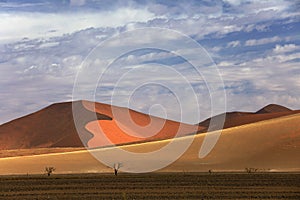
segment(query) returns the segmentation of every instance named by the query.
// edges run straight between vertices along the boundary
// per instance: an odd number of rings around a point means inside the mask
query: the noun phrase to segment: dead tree
[[[254,173],[258,171],[258,169],[256,168],[245,168],[245,171],[248,173]]]
[[[118,171],[122,165],[121,163],[114,163],[113,169],[114,167],[114,173],[116,177],[118,175]]]
[[[46,173],[49,177],[55,170],[55,168],[53,167],[46,167],[45,170]]]

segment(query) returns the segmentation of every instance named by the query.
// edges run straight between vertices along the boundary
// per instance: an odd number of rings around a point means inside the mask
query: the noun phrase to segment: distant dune
[[[299,158],[300,152],[300,114],[294,114],[244,125],[223,130],[221,135],[214,149],[203,159],[198,159],[198,154],[205,135],[211,133],[199,134],[195,136],[188,136],[167,140],[122,146],[121,148],[128,151],[139,153],[157,150],[166,145],[172,140],[179,144],[192,137],[194,137],[192,144],[182,156],[178,160],[160,171],[177,172],[207,171],[210,169],[213,171],[244,171],[245,168],[256,168],[260,171],[300,171],[300,162]],[[80,173],[103,172],[112,172],[111,166],[107,166],[99,162],[89,154],[87,150],[82,151],[46,154],[41,155],[4,158],[0,158],[0,174],[44,173],[43,172],[45,166],[56,166],[56,173]],[[135,167],[145,167],[151,163],[134,161],[123,157],[117,154],[116,147],[102,148],[91,150],[96,154],[106,155],[111,157],[113,162],[122,162],[122,167],[119,169],[134,171]],[[158,162],[161,158],[157,157],[152,163]]]
[[[217,119],[225,116],[224,128],[229,128],[257,122],[265,120],[273,119],[279,117],[295,114],[300,113],[300,110],[298,110],[294,111],[282,106],[274,104],[269,104],[271,105],[268,105],[256,112],[231,112],[223,114],[216,116],[212,117]],[[211,125],[211,130],[215,130],[214,128],[214,124],[210,124],[211,118],[208,119],[198,124],[202,127],[207,127],[200,132],[207,132],[207,128]]]
[[[292,111],[292,110],[283,106],[274,104],[270,104],[266,106],[256,112],[257,114],[270,113],[285,112],[287,112]]]

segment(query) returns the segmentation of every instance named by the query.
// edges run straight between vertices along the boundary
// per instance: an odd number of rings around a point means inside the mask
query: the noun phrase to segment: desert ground
[[[243,173],[164,173],[138,174],[126,174],[122,173],[117,176],[110,174],[91,174],[53,175],[49,177],[44,175],[12,176],[0,176],[0,198],[3,199],[83,199],[198,199],[294,199],[300,199],[300,174],[286,173],[255,173],[251,174]]]
[[[76,104],[84,114],[85,119],[80,128],[83,132],[85,145],[96,148],[85,148],[76,134],[76,127],[69,121],[73,119],[70,104],[58,104],[33,114],[2,125],[0,133],[1,138],[0,163],[0,199],[132,199],[300,199],[300,162],[298,158],[300,154],[300,116],[299,111],[291,111],[276,105],[267,106],[256,113],[235,112],[226,114],[225,126],[223,130],[207,132],[210,119],[196,125],[188,125],[153,117],[123,108],[117,108],[118,115],[121,119],[113,117],[110,106],[97,104],[98,108],[91,108],[89,102],[82,103],[78,102]],[[132,121],[122,120],[126,114],[130,114],[135,123],[154,132],[155,126],[160,124],[161,119],[165,122],[158,137],[154,136],[151,141],[146,141],[142,138],[133,136],[125,137],[126,132],[137,133],[141,131],[132,126]],[[204,145],[206,138],[214,137],[219,134],[219,138],[210,152],[203,157],[199,153]],[[102,133],[118,145],[110,146],[93,140],[100,137]],[[121,163],[118,176],[114,176],[113,166],[117,163]],[[46,176],[45,167],[54,167],[55,170],[51,176]],[[183,128],[179,137],[169,139],[177,131],[179,126]],[[191,134],[190,130],[195,128],[199,129],[197,134]],[[171,161],[161,168],[157,164]],[[157,154],[151,154],[162,149],[167,149]],[[98,125],[102,126],[102,130],[97,130]],[[109,135],[115,132],[118,137]],[[63,115],[56,113],[63,110]],[[32,123],[36,118],[39,123]],[[55,120],[49,117],[54,114]],[[96,112],[96,121],[93,116]],[[129,153],[137,155],[132,157]],[[121,131],[119,125],[123,126]]]

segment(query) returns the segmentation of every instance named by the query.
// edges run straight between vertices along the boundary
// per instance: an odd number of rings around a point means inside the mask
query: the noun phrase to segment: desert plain
[[[238,112],[226,113],[224,129],[220,130],[207,131],[210,119],[195,125],[184,124],[147,115],[123,108],[116,108],[119,117],[115,117],[110,106],[101,104],[83,101],[75,103],[85,112],[86,122],[80,125],[79,129],[69,122],[72,118],[70,104],[58,104],[32,114],[0,126],[1,143],[8,142],[0,149],[0,198],[7,199],[73,199],[85,197],[92,199],[240,199],[300,199],[300,158],[300,115],[298,111],[289,110],[277,105],[270,105],[254,113]],[[199,156],[205,137],[220,133],[215,145],[209,153],[203,157]],[[155,130],[156,126],[163,126],[156,134],[144,139],[143,135],[127,136],[127,131],[132,131],[139,135],[138,129],[131,124],[133,121],[140,126],[150,126],[146,136]],[[147,169],[154,169],[158,163],[174,157],[177,153],[171,152],[189,144],[185,150],[171,163],[150,173]],[[58,118],[61,114],[60,110],[65,108],[62,119],[66,120],[60,125],[56,122],[51,122],[48,112],[55,112]],[[142,159],[136,159],[121,154],[119,150],[149,157]],[[163,148],[167,148],[172,143],[172,148],[158,156],[154,157],[149,154]],[[56,170],[49,177],[45,173],[45,167],[54,166]],[[113,173],[114,163],[121,163],[118,176]],[[25,122],[36,118],[41,120],[38,124],[32,123],[28,126]],[[132,121],[124,120],[128,113],[132,117]],[[57,132],[66,133],[67,137],[62,137]],[[15,142],[16,138],[23,138],[21,143]],[[68,121],[69,131],[61,128],[65,127]],[[85,130],[77,135],[73,133],[79,130]],[[8,129],[11,134],[7,134]],[[73,145],[69,145],[71,140]]]

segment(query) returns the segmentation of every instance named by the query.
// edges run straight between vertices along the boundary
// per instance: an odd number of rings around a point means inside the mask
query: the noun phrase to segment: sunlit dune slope
[[[20,149],[4,150],[0,150],[0,158],[12,157],[21,156],[37,155],[44,154],[55,153],[70,152],[82,150],[86,150],[85,149],[84,147],[65,147],[61,148],[61,147],[59,148],[40,148],[24,149]]]
[[[172,140],[179,146],[187,140],[193,137],[195,138],[185,153],[175,162],[160,171],[177,171],[181,172],[194,171],[206,171],[210,169],[214,171],[243,170],[246,168],[258,168],[259,170],[300,171],[300,160],[298,159],[300,154],[300,114],[295,114],[236,127],[224,129],[216,145],[206,158],[199,159],[198,156],[201,145],[206,134],[214,134],[212,133],[199,134],[195,136],[186,136]],[[0,174],[35,173],[42,173],[45,166],[56,166],[56,173],[72,173],[95,172],[112,172],[111,168],[100,163],[96,160],[85,150],[69,153],[47,154],[43,155],[8,158],[0,158]],[[149,161],[142,162],[138,160],[133,160],[119,155],[116,147],[91,150],[97,155],[106,156],[110,158],[110,165],[117,162],[121,162],[122,166],[119,170],[133,171],[137,168],[149,167],[158,163],[163,159],[163,155],[156,157]],[[170,143],[170,140],[151,142],[139,144],[125,145],[121,147],[124,150],[139,153],[147,152],[157,150]]]
[[[117,144],[139,142],[144,140],[148,141],[159,140],[187,135],[195,133],[205,128],[200,126],[194,125],[190,125],[173,121],[152,116],[148,115],[125,108],[119,107],[115,107],[108,105],[103,104],[84,101],[83,104],[86,108],[92,112],[102,113],[112,118],[112,121],[106,121],[100,120],[91,122],[86,125],[86,129],[93,133],[94,137],[88,143],[89,147],[93,147],[104,146],[113,144]]]

